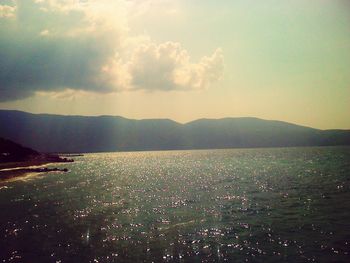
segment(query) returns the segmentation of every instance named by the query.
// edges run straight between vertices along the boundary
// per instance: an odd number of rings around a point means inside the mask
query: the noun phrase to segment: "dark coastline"
[[[37,159],[14,162],[10,162],[0,163],[0,182],[6,181],[14,178],[21,177],[25,176],[31,173],[37,173],[58,172],[66,172],[69,170],[66,168],[56,168],[58,167],[50,168],[44,167],[45,165],[57,163],[64,163],[73,162],[73,159],[62,158],[58,156],[47,156]]]

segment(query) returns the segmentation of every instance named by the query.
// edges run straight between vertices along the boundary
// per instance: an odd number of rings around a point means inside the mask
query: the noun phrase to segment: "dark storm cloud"
[[[16,12],[15,17],[6,17],[0,18],[0,102],[25,98],[32,95],[37,91],[58,91],[66,88],[100,92],[108,92],[114,88],[106,75],[102,74],[102,68],[116,51],[117,44],[114,38],[110,37],[108,32],[85,32],[84,16],[78,11],[73,11],[69,13],[46,12],[40,9],[39,5],[31,1],[19,1],[15,7]]]
[[[112,89],[100,73],[101,68],[103,64],[108,58],[110,50],[96,39],[86,38],[82,38],[78,39],[74,38],[63,39],[59,38],[47,38],[43,36],[35,39],[25,37],[20,39],[2,39],[0,43],[0,101],[19,99],[29,96],[36,91],[42,90],[49,91],[63,89],[68,87],[72,89],[80,89],[104,92]]]

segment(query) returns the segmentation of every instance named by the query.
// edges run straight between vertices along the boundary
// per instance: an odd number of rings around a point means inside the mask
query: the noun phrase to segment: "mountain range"
[[[280,121],[265,120],[251,117],[239,118],[209,119],[201,119],[183,124],[167,119],[156,119],[136,120],[115,116],[70,116],[46,114],[33,114],[20,111],[0,110],[0,137],[12,140],[41,152],[63,152],[72,153],[125,151],[150,150],[210,149],[219,148],[275,147],[304,146],[350,145],[350,130],[321,130]]]

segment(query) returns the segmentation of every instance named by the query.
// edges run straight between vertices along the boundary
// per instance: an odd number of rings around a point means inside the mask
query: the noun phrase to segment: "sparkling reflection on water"
[[[318,148],[288,148],[147,152],[89,154],[76,158],[77,162],[62,165],[70,169],[70,173],[52,173],[26,181],[19,181],[0,185],[0,262],[246,262],[349,262],[350,254],[350,147],[322,147]]]

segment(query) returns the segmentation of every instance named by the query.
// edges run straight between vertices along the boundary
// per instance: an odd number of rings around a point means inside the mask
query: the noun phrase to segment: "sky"
[[[21,110],[36,113],[49,113],[71,115],[117,115],[134,119],[157,118],[167,118],[184,123],[198,118],[253,117],[285,121],[322,129],[350,129],[350,2],[346,0],[220,0],[16,0],[0,0],[0,108]]]

